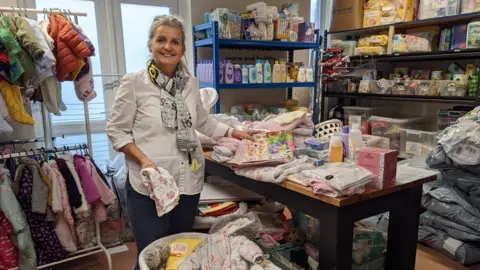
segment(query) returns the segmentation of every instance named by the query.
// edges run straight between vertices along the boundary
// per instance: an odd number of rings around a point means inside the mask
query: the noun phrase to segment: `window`
[[[22,6],[39,9],[62,9],[87,13],[88,17],[78,17],[79,25],[89,37],[96,49],[95,56],[91,58],[93,75],[99,75],[94,77],[94,83],[97,97],[88,103],[92,135],[93,157],[99,165],[103,165],[115,155],[104,131],[109,109],[113,101],[115,88],[119,85],[119,74],[136,71],[145,68],[149,57],[148,46],[148,31],[155,15],[178,13],[178,1],[174,0],[114,0],[110,1],[96,0],[19,0]],[[76,97],[73,82],[63,82],[62,87],[62,98],[68,109],[61,116],[49,115],[52,128],[52,136],[56,137],[55,146],[75,145],[87,143],[85,127],[84,104]],[[45,16],[41,13],[37,19],[42,20]]]

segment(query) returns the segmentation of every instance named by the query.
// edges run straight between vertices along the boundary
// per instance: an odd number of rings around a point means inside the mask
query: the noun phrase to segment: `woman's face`
[[[185,50],[183,46],[182,36],[181,29],[167,26],[159,26],[156,30],[155,34],[149,43],[149,50],[153,57],[154,61],[157,66],[163,66],[169,68],[175,68],[180,61],[183,55]]]

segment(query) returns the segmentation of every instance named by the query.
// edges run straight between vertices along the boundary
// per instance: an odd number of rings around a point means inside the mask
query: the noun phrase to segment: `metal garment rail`
[[[37,267],[37,269],[41,269],[64,263],[70,261],[102,252],[106,255],[107,260],[109,268],[107,269],[112,270],[112,262],[110,254],[106,248],[101,242],[100,226],[98,222],[95,221],[95,225],[96,231],[95,231],[97,242],[96,246],[77,251],[69,254],[69,257],[63,260],[43,265]],[[60,149],[55,149],[53,150],[49,149],[45,150],[27,151],[18,152],[7,154],[0,154],[0,160],[8,158],[15,158],[41,154],[48,153],[69,152],[67,151],[83,150],[87,149],[87,145],[81,145],[72,147],[67,147]],[[19,267],[8,269],[11,270],[15,270],[19,269]]]
[[[32,9],[24,8],[4,7],[0,7],[0,12],[12,12],[26,14],[61,14],[67,16],[72,16],[76,24],[78,25],[78,16],[86,17],[88,13],[84,12],[73,12],[69,10],[61,9]],[[109,270],[112,270],[112,262],[110,254],[108,251],[101,243],[99,224],[96,221],[96,234],[98,245],[99,250],[95,252],[91,252],[71,257],[65,260],[60,261],[49,264],[46,266],[40,266],[38,269],[51,266],[56,265],[72,260],[94,254],[103,251],[106,257],[108,262]],[[91,156],[93,156],[93,151],[91,133],[89,112],[88,109],[88,102],[84,100],[84,106],[85,122],[87,141],[88,149]],[[44,130],[45,130],[48,121],[48,116],[44,107],[42,105],[42,111]],[[47,146],[51,147],[50,143],[51,137],[46,131],[45,137]]]

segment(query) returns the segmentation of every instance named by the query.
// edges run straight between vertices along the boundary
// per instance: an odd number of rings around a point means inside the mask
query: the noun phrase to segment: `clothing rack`
[[[45,139],[43,138],[30,138],[32,139],[28,139],[12,140],[8,141],[0,142],[0,146],[16,145],[21,144],[36,143],[41,142],[45,142]]]
[[[107,249],[101,242],[100,226],[98,222],[95,221],[97,245],[96,246],[77,251],[69,254],[69,257],[63,260],[43,265],[37,267],[37,269],[41,269],[64,263],[70,261],[103,252],[106,256],[109,268],[107,269],[112,270],[112,263],[111,256]],[[10,158],[15,158],[36,155],[51,153],[59,153],[80,150],[88,150],[88,146],[85,144],[81,144],[73,147],[66,146],[59,149],[56,148],[52,149],[38,149],[35,151],[25,151],[6,154],[0,154],[0,160]],[[16,267],[8,270],[18,270],[20,267]]]
[[[52,9],[36,9],[8,7],[0,7],[0,16],[4,12],[12,13],[31,14],[60,14],[73,17],[74,21],[78,26],[78,16],[86,17],[88,13],[84,12],[73,12],[69,10],[56,8]],[[88,106],[88,101],[84,101],[85,124],[87,139],[87,143],[90,155],[93,155],[93,151],[91,133],[89,113]],[[51,147],[51,137],[49,134],[51,129],[47,128],[48,122],[48,114],[45,107],[42,102],[42,115],[43,125],[45,133],[45,142],[47,147]]]
[[[112,262],[110,254],[106,248],[101,243],[99,223],[96,222],[96,236],[98,245],[94,247],[76,252],[70,255],[74,255],[64,260],[40,266],[36,269],[40,269],[64,263],[65,262],[103,252],[107,258],[109,270],[112,270]],[[4,7],[0,7],[0,16],[5,12],[10,12],[25,14],[60,14],[73,17],[74,21],[78,26],[78,16],[87,17],[87,12],[73,12],[69,10],[61,9],[34,9],[24,8]],[[93,156],[93,152],[91,132],[89,112],[88,105],[88,101],[84,101],[85,126],[86,130],[88,152]],[[51,148],[51,138],[50,129],[47,128],[48,120],[49,116],[42,102],[42,116],[46,146]],[[39,150],[35,151],[30,151],[30,155],[36,152]],[[70,150],[79,150],[81,148],[75,149],[70,148]],[[37,154],[46,153],[41,151]],[[15,270],[20,268],[9,269],[11,270]],[[14,153],[6,155],[14,155]],[[19,155],[22,156],[23,152]],[[7,156],[5,155],[1,157]]]

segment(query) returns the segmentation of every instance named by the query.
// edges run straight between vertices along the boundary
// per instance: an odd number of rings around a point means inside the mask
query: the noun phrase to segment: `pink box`
[[[381,189],[397,185],[396,184],[396,180],[397,162],[398,152],[395,150],[376,148],[367,147],[365,148],[359,148],[356,152],[355,158],[357,165],[358,165],[367,169],[375,175],[375,176],[371,183],[375,187]]]

